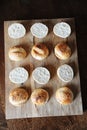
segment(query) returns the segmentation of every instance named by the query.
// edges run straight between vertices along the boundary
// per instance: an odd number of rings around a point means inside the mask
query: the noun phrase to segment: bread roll
[[[66,38],[70,36],[71,32],[71,28],[69,24],[65,22],[61,22],[59,23],[58,23],[54,26],[53,31],[55,35],[61,37],[62,38]]]
[[[17,84],[21,84],[27,81],[27,80],[29,76],[29,74],[27,70],[23,67],[17,67],[13,69],[12,69],[9,74],[9,78],[11,82]]]
[[[26,56],[27,54],[24,48],[15,46],[16,47],[12,47],[9,49],[9,53],[8,53],[10,60],[15,61],[19,61],[23,60]]]
[[[37,69],[36,67],[34,71],[33,69],[32,75],[33,79],[39,84],[44,84],[48,83],[48,82],[50,78],[50,73],[48,69],[44,67],[37,67]]]
[[[26,89],[22,88],[16,88],[12,90],[11,90],[9,94],[9,101],[12,105],[17,106],[19,106],[23,104],[28,100],[29,96],[29,95]]]
[[[73,79],[74,75],[74,74],[73,70],[71,66],[67,64],[64,64],[60,66],[57,70],[57,74],[60,80],[64,81],[62,82],[67,82],[67,83],[71,81]]]
[[[41,23],[36,23],[32,25],[30,29],[31,33],[32,33],[32,35],[38,38],[44,38],[48,33],[48,28],[45,24]]]
[[[18,23],[15,23],[11,24],[8,28],[8,34],[10,38],[16,39],[21,38],[26,34],[26,30],[24,26],[22,24]]]
[[[56,100],[61,104],[66,105],[72,103],[73,99],[73,92],[67,87],[62,87],[64,88],[59,88],[56,92]]]
[[[45,44],[39,43],[41,44],[38,44],[34,45],[31,51],[31,55],[34,56],[32,57],[38,60],[42,60],[46,58],[49,54],[49,51]]]
[[[62,59],[60,60],[65,60],[69,59],[69,58],[71,55],[71,49],[70,48],[66,43],[62,42],[60,43],[58,43],[55,47],[54,52],[57,58]]]
[[[45,105],[43,104],[47,103],[48,99],[49,99],[49,95],[47,91],[43,89],[36,89],[32,92],[31,96],[31,100],[33,104],[40,105]]]

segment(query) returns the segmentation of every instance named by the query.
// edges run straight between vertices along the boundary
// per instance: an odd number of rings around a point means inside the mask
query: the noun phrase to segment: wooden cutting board
[[[80,83],[79,73],[78,62],[77,48],[76,41],[75,26],[74,19],[72,18],[63,18],[61,19],[46,19],[34,20],[6,21],[4,23],[4,34],[5,54],[5,105],[6,119],[24,118],[37,117],[59,116],[72,115],[79,115],[83,113],[82,104],[81,92]],[[19,67],[17,66],[21,66],[27,69],[29,73],[29,79],[22,85],[20,86],[26,87],[29,91],[31,96],[31,92],[36,88],[43,88],[47,90],[50,96],[48,103],[42,106],[39,106],[33,105],[30,98],[29,99],[26,104],[21,105],[23,106],[17,107],[16,107],[10,104],[8,99],[10,90],[11,90],[16,87],[21,87],[16,85],[15,84],[10,82],[9,77],[9,72],[16,67]],[[55,93],[58,88],[65,86],[66,84],[69,88],[70,87],[74,94],[74,101],[69,105],[65,105],[65,106],[58,103],[55,98]],[[57,59],[54,54],[54,48],[57,43],[61,41],[67,41],[67,42],[71,48],[72,52],[72,54],[69,60],[63,61]],[[47,68],[50,72],[51,74],[51,78],[49,82],[45,85],[40,85],[35,82],[32,77],[32,71],[39,66],[43,66]],[[30,51],[33,45],[37,43],[42,43],[46,44],[50,51],[50,53],[48,57],[42,61],[38,61],[33,58],[30,53]],[[74,77],[72,81],[67,84],[59,80],[58,76],[57,75],[57,68],[64,63],[66,63],[70,65],[73,68],[74,72]],[[17,46],[15,45],[20,45],[24,47],[28,54],[28,55],[23,61],[19,62],[10,61],[9,57],[8,56],[8,52],[10,47]],[[69,23],[71,27],[72,31],[71,35],[68,38],[64,39],[58,37],[54,35],[53,30],[54,25],[58,22],[60,22],[63,21]],[[22,38],[15,40],[9,37],[8,34],[8,29],[9,25],[16,22],[18,23],[22,23],[25,26],[26,30],[26,35]],[[37,22],[41,22],[47,25],[49,30],[49,32],[47,36],[45,38],[41,39],[40,39],[33,37],[30,31],[30,27]]]

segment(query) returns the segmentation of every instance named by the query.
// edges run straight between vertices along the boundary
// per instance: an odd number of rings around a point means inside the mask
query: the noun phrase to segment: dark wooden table
[[[4,1],[0,1],[0,130],[87,130],[87,83],[87,9],[86,5],[87,5],[85,1],[80,1],[78,0],[74,2],[73,0],[59,0],[61,1],[55,0],[37,0],[39,1],[31,0],[2,0]],[[20,119],[12,120],[6,120],[5,117],[4,107],[5,105],[4,91],[5,85],[5,78],[4,80],[5,75],[4,72],[5,74],[4,64],[5,66],[4,59],[4,44],[3,21],[6,20],[13,20],[18,19],[16,20],[25,19],[31,19],[50,18],[60,18],[62,17],[75,17],[76,25],[77,40],[78,48],[79,67],[80,71],[81,85],[82,94],[83,104],[84,114],[80,116],[71,116],[43,118]]]

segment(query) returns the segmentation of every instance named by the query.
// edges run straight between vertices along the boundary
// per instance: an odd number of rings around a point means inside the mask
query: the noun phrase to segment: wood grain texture
[[[18,21],[6,21],[4,24],[5,52],[5,90],[6,112],[6,118],[9,119],[19,118],[36,117],[58,116],[71,115],[78,115],[83,113],[82,107],[82,103],[80,85],[79,73],[78,62],[77,49],[76,40],[75,27],[74,23],[74,19],[70,18],[68,19],[48,19],[42,20]],[[21,86],[25,86],[31,93],[35,88],[39,88],[40,87],[45,89],[49,92],[50,96],[50,98],[47,104],[43,106],[39,107],[33,105],[30,99],[29,98],[28,102],[20,107],[15,107],[10,104],[8,100],[8,98],[10,90],[11,90],[16,87],[15,84],[11,83],[9,79],[9,72],[14,68],[18,66],[22,66],[25,67],[28,71],[30,76],[28,80]],[[55,93],[57,89],[64,86],[65,85],[66,85],[70,87],[74,94],[74,100],[72,104],[65,106],[58,104],[55,99]],[[45,85],[40,85],[35,82],[32,77],[32,70],[39,66],[43,66],[47,68],[49,70],[51,74],[51,78],[49,82]],[[72,55],[69,60],[63,61],[57,59],[54,54],[54,50],[53,50],[56,44],[62,41],[66,41],[69,45],[70,46],[72,51]],[[70,83],[66,84],[60,81],[57,76],[56,72],[58,67],[65,63],[71,65],[74,71],[74,77],[72,81]],[[50,55],[44,60],[42,61],[38,61],[33,58],[30,53],[30,51],[33,45],[37,43],[44,43],[48,47],[50,51]],[[8,57],[8,52],[10,47],[17,46],[15,45],[20,45],[24,47],[26,50],[28,54],[27,58],[24,60],[20,62],[12,62]],[[54,35],[52,30],[54,25],[58,22],[62,22],[60,21],[64,21],[70,24],[72,31],[71,35],[66,39],[63,39],[58,37]],[[15,40],[11,39],[8,35],[7,29],[8,31],[8,26],[16,22],[22,23],[25,27],[27,31],[26,35],[23,38]],[[31,25],[37,22],[42,22],[47,25],[49,29],[49,33],[48,34],[44,39],[40,39],[33,37],[29,30],[30,30]]]

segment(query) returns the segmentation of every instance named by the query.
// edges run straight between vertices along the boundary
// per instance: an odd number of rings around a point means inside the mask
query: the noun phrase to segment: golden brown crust
[[[49,51],[47,47],[45,47],[47,46],[41,43],[39,44],[37,44],[32,47],[31,54],[34,58],[38,60],[42,60],[46,58],[49,54]]]
[[[59,43],[56,45],[54,50],[55,54],[57,57],[58,58],[62,60],[64,60],[68,59],[71,55],[71,49],[70,48],[66,43],[62,42],[60,43]]]
[[[48,101],[49,97],[49,95],[47,91],[43,89],[36,89],[32,92],[31,97],[31,99],[34,104],[39,105],[43,105]]]
[[[73,94],[71,90],[67,87],[62,87],[64,88],[59,88],[56,92],[56,100],[61,104],[65,105],[70,104],[73,100]]]
[[[29,96],[28,92],[26,92],[28,91],[23,88],[16,88],[12,90],[11,89],[9,96],[9,101],[12,105],[17,106],[18,106],[24,103],[28,100]]]
[[[8,53],[10,60],[16,61],[20,61],[24,59],[25,58],[27,54],[24,48],[15,46],[16,47],[12,47],[9,49],[9,53]]]

